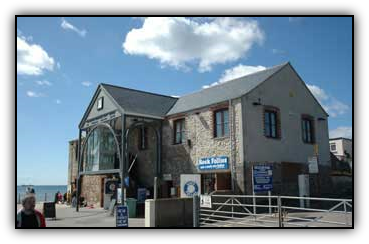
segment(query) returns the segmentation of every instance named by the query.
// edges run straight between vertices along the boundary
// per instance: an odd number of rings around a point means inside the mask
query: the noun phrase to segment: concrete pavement
[[[75,208],[62,204],[56,204],[56,219],[46,218],[46,226],[49,227],[105,227],[115,227],[115,216],[111,216],[108,211],[101,208],[92,208],[94,209],[86,208],[80,208],[80,212],[76,212]],[[129,227],[144,227],[145,223],[144,218],[129,218]],[[36,206],[36,209],[42,212],[42,203],[38,203]],[[22,208],[18,204],[17,209]]]

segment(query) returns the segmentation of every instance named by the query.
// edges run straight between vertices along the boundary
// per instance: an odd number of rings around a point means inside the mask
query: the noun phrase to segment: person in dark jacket
[[[46,223],[43,214],[35,209],[35,205],[36,201],[34,194],[29,194],[25,196],[25,197],[22,201],[22,209],[19,210],[17,214],[17,227],[24,228],[31,228],[46,227]]]
[[[54,203],[57,204],[58,203],[58,199],[59,191],[55,194],[54,201]]]

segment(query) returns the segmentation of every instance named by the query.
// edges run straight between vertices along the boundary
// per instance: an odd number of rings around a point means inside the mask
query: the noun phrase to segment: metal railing
[[[194,196],[194,227],[352,227],[352,199],[346,199],[321,198],[305,197],[285,196],[235,195],[211,195],[211,208],[201,207],[198,196]]]

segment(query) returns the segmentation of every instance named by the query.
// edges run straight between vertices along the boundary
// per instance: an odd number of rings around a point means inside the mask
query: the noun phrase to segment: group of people
[[[36,205],[36,200],[35,193],[34,189],[27,189],[25,197],[21,200],[22,207],[17,213],[17,219],[16,221],[17,227],[24,228],[31,228],[46,227],[46,223],[44,215],[39,211],[35,209]],[[67,203],[71,202],[73,208],[77,205],[77,201],[76,192],[74,191],[72,195],[65,193],[63,197],[62,193],[59,191],[55,194],[54,203],[56,204]],[[80,206],[88,206],[84,198],[84,197],[80,196]]]
[[[60,192],[59,190],[55,195],[54,200],[54,201],[56,204],[60,204],[62,203],[67,202],[67,193],[64,194],[64,197]]]

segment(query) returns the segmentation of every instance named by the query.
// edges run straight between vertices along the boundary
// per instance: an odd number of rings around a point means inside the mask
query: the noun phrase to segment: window
[[[174,121],[174,144],[180,144],[184,141],[185,127],[185,123],[184,125],[185,120],[184,119],[181,119]]]
[[[331,151],[336,151],[336,145],[337,144],[334,143],[330,144]]]
[[[215,111],[214,132],[214,137],[224,137],[229,135],[229,116],[228,109],[225,109],[221,110]]]
[[[264,135],[269,138],[280,138],[280,129],[279,131],[280,126],[278,110],[277,109],[273,110],[269,109],[265,109],[267,110],[264,110]]]
[[[303,142],[308,143],[314,143],[315,140],[314,135],[314,131],[313,118],[309,116],[303,116],[302,119],[302,136]]]
[[[97,110],[99,110],[103,109],[103,97],[100,97],[97,102]]]
[[[92,171],[107,170],[117,168],[115,162],[118,161],[116,155],[117,152],[113,134],[109,130],[105,128],[97,128],[91,134],[87,141],[86,157],[85,168],[84,166],[85,171]]]
[[[144,150],[147,149],[147,128],[143,126],[139,128],[141,129],[140,130],[139,135],[140,133],[139,148],[140,150]]]

